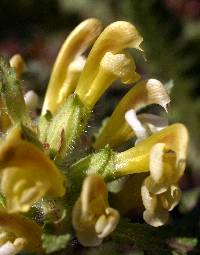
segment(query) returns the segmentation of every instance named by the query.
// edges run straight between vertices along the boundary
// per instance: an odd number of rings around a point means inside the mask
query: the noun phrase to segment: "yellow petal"
[[[83,22],[76,27],[67,38],[59,52],[58,56],[54,65],[53,69],[48,86],[43,106],[42,113],[44,115],[48,109],[50,111],[53,113],[57,110],[57,102],[54,98],[58,98],[59,92],[62,87],[64,82],[66,78],[67,71],[70,64],[73,60],[79,56],[89,47],[99,34],[101,30],[101,23],[97,19],[88,19]]]
[[[136,29],[133,25],[127,22],[123,21],[119,21],[111,24],[104,30],[96,41],[88,57],[86,64],[79,80],[78,85],[76,91],[80,98],[83,103],[88,104],[85,98],[88,93],[90,93],[90,89],[93,83],[98,75],[99,70],[102,59],[107,52],[114,54],[121,52],[124,48],[133,48],[140,49],[139,46],[142,41],[142,38]],[[89,105],[94,105],[97,99],[92,100],[92,93],[91,98],[87,97],[87,101],[89,98]],[[100,87],[104,90],[103,86]],[[96,89],[100,90],[100,88]]]
[[[169,189],[165,192],[166,193],[161,194],[160,198],[162,203],[163,207],[169,211],[173,210],[176,205],[180,202],[181,196],[181,192],[180,188],[176,185],[170,185]]]
[[[72,223],[75,230],[77,238],[82,245],[90,247],[100,245],[104,237],[110,234],[115,228],[118,223],[119,219],[119,213],[115,209],[108,207],[108,194],[105,182],[104,182],[103,178],[97,175],[89,175],[84,181],[80,198],[76,202],[73,209],[72,216]]]
[[[4,168],[3,171],[1,181],[1,188],[2,192],[6,198],[7,203],[6,204],[6,208],[10,213],[21,212],[27,212],[33,204],[42,198],[49,189],[51,184],[46,177],[45,173],[42,169],[36,168],[29,166],[25,167],[12,167]]]
[[[150,161],[149,165],[150,171],[150,177],[147,178],[146,183],[147,186],[151,193],[158,194],[162,193],[168,189],[171,184],[177,183],[182,175],[184,170],[180,164],[179,159],[182,163],[183,159],[176,158],[176,154],[175,152],[171,150],[167,150],[165,144],[163,143],[156,143],[152,148],[150,154]]]
[[[163,209],[159,209],[153,212],[148,210],[144,210],[143,217],[147,224],[148,224],[154,227],[158,227],[163,225],[166,224],[169,218],[169,214],[167,210]]]
[[[102,213],[107,206],[108,204],[107,200],[108,198],[107,189],[106,185],[104,181],[101,176],[95,175],[89,175],[85,180],[82,189],[81,196],[82,208],[82,212],[85,216],[86,215],[94,210],[94,214],[96,210]]]
[[[187,151],[188,141],[188,133],[186,127],[183,125],[178,123],[167,127],[156,133],[144,140],[139,143],[134,147],[126,151],[116,154],[115,158],[116,170],[116,174],[121,176],[134,173],[140,172],[144,172],[149,171],[149,167],[150,153],[153,146],[158,143],[165,143],[167,150],[171,150],[175,152],[177,159],[179,171],[179,179],[184,171]]]
[[[156,195],[150,193],[144,182],[141,188],[141,193],[143,204],[146,210],[154,212],[152,211],[154,211],[156,207],[158,202],[157,199]]]
[[[81,96],[81,100],[89,109],[93,108],[93,107],[98,100],[105,91],[112,83],[114,81],[117,79],[122,79],[120,80],[124,83],[130,83],[134,82],[138,80],[139,76],[135,71],[135,64],[131,56],[126,53],[127,54],[115,54],[115,55],[110,52],[107,52],[103,57],[100,63],[99,71],[94,80],[90,86],[87,92],[83,95],[78,94]]]
[[[107,144],[114,148],[120,145],[124,142],[135,135],[133,131],[126,121],[124,117],[126,112],[131,109],[137,111],[146,106],[152,104],[157,104],[161,105],[165,110],[167,105],[170,101],[170,100],[167,94],[163,85],[159,81],[154,79],[144,81],[140,82],[136,85],[124,96],[115,109],[113,113],[103,128],[94,145],[95,148],[98,149],[103,147]]]
[[[98,235],[99,238],[104,238],[106,237],[113,232],[117,225],[119,221],[120,217],[118,211],[112,208],[108,207],[105,211],[105,214],[100,216],[100,217],[97,221],[95,225],[95,230]]]
[[[11,194],[13,189],[21,180],[26,179],[26,183],[24,189],[27,190],[29,189],[29,201],[33,201],[29,203],[27,208],[27,203],[24,209],[21,208],[22,211],[27,211],[35,200],[40,199],[45,191],[49,196],[63,196],[65,192],[64,182],[65,180],[64,176],[49,158],[38,148],[34,145],[20,138],[20,131],[18,128],[14,127],[9,133],[6,139],[1,143],[0,154],[0,162],[1,160],[0,170],[2,177],[1,185],[8,196],[9,199],[16,199]],[[22,199],[22,197],[18,197],[18,200]],[[31,188],[35,187],[35,190],[31,189]],[[30,198],[32,193],[33,198]],[[11,200],[9,204],[12,205]]]

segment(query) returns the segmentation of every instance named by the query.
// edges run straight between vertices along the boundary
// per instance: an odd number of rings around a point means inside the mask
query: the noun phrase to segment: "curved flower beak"
[[[48,110],[53,113],[57,110],[58,106],[66,99],[69,93],[73,92],[75,86],[77,82],[77,74],[78,73],[74,74],[74,68],[71,68],[70,65],[72,62],[76,61],[93,42],[99,34],[101,30],[101,23],[96,19],[91,18],[86,20],[78,25],[71,33],[67,38],[59,52],[58,56],[54,65],[53,69],[48,86],[43,106],[42,112],[43,116],[46,112]],[[60,91],[63,87],[65,93],[61,92]]]
[[[164,86],[158,80],[152,79],[148,79],[150,80],[142,81],[137,84],[124,96],[115,109],[111,116],[103,127],[94,144],[94,148],[98,149],[103,147],[107,144],[114,148],[120,145],[127,140],[135,135],[135,133],[131,127],[129,126],[124,117],[127,111],[131,109],[135,111],[135,113],[142,108],[148,105],[155,104],[161,105],[165,110],[167,105],[170,101],[169,97],[166,92]],[[133,123],[134,128],[136,123]]]
[[[103,178],[97,175],[89,175],[84,181],[80,197],[75,204],[72,215],[72,223],[77,235],[77,237],[80,243],[85,246],[96,246],[100,245],[104,237],[108,236],[116,227],[119,221],[119,215],[118,211],[114,209],[109,207],[108,202],[108,194],[105,182],[104,182]]]
[[[0,212],[0,227],[1,231],[0,238],[0,255],[4,255],[6,254],[10,255],[17,254],[22,250],[34,252],[41,252],[42,250],[41,237],[42,232],[41,228],[37,224],[26,218],[22,216],[15,214],[10,215],[6,211],[2,210]]]
[[[126,48],[135,48],[141,50],[139,46],[143,40],[139,33],[133,25],[127,22],[123,21],[118,21],[120,22],[115,22],[110,25],[104,30],[96,41],[89,55],[86,63],[80,78],[75,92],[77,93],[83,103],[91,109],[96,103],[101,96],[114,80],[120,78],[122,82],[127,83],[131,83],[136,81],[139,77],[139,75],[135,73],[135,65],[133,61],[130,56],[121,52]]]
[[[39,149],[34,145],[26,141],[21,138],[21,131],[18,127],[14,127],[9,132],[5,140],[1,142],[0,155],[0,159],[1,189],[7,200],[7,210],[10,212],[27,212],[33,204],[43,197],[46,194],[55,197],[64,195],[65,191],[64,184],[65,178],[49,158]]]

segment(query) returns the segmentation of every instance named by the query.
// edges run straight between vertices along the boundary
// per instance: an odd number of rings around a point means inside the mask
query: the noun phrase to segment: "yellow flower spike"
[[[26,67],[25,63],[23,59],[20,54],[16,54],[12,56],[10,60],[10,66],[15,68],[17,80],[18,78],[19,80],[24,71]]]
[[[101,22],[96,19],[92,18],[84,21],[77,26],[71,33],[67,38],[59,52],[58,56],[54,65],[53,69],[48,86],[43,106],[42,113],[44,115],[48,109],[50,111],[53,113],[57,110],[58,102],[54,99],[58,97],[61,88],[66,85],[71,86],[67,81],[65,85],[65,82],[68,78],[67,75],[69,74],[68,70],[70,63],[74,61],[78,56],[81,56],[84,51],[90,46],[100,33],[101,29]],[[69,91],[72,89],[70,87]]]
[[[42,251],[41,237],[42,231],[40,227],[40,226],[28,219],[20,215],[15,214],[9,215],[6,211],[2,210],[0,212],[0,233],[1,231],[0,238],[0,255],[11,254],[15,254],[21,251],[22,250],[33,252],[37,252],[37,253]]]
[[[63,175],[49,158],[39,149],[34,145],[26,141],[21,139],[20,128],[15,127],[10,130],[8,137],[1,143],[0,156],[1,189],[7,200],[7,210],[12,213],[21,211],[24,212],[28,211],[32,205],[40,199],[46,194],[55,197],[63,196],[65,192],[64,183],[65,179]]]
[[[124,176],[124,175],[142,172],[149,172],[150,153],[153,146],[158,143],[164,143],[168,151],[174,151],[176,154],[176,158],[179,163],[179,166],[184,172],[187,151],[188,141],[188,132],[185,126],[179,123],[168,126],[160,131],[155,133],[146,139],[137,144],[136,146],[126,151],[119,153],[117,153],[115,157],[115,161],[116,175],[120,176]]]
[[[139,33],[133,25],[127,22],[123,21],[119,21],[111,24],[104,30],[96,41],[89,55],[85,66],[81,75],[75,92],[78,94],[81,100],[84,104],[88,104],[89,106],[93,106],[96,102],[97,98],[92,98],[92,92],[90,92],[90,88],[94,88],[93,83],[95,82],[99,86],[95,88],[100,91],[100,96],[104,91],[105,81],[103,84],[97,83],[97,76],[100,80],[100,76],[99,72],[101,72],[100,68],[100,64],[105,54],[109,52],[108,58],[112,52],[114,54],[120,53],[123,49],[128,48],[135,48],[141,50],[139,46],[143,40]],[[109,59],[108,65],[111,65],[112,69],[112,61],[113,58]],[[102,76],[101,79],[105,79]],[[120,58],[119,57],[114,58]]]
[[[124,96],[115,109],[113,113],[103,128],[93,146],[97,149],[103,148],[107,144],[114,148],[120,145],[125,141],[134,136],[134,132],[128,124],[125,119],[125,114],[128,110],[133,109],[136,111],[141,109],[143,107],[152,104],[158,104],[162,106],[166,111],[166,107],[170,100],[168,96],[162,83],[155,79],[150,79],[145,81],[142,81],[137,84]]]
[[[108,202],[108,194],[106,185],[102,177],[95,175],[89,175],[84,181],[80,198],[76,202],[73,209],[72,218],[72,223],[75,230],[77,238],[82,245],[90,247],[100,245],[104,237],[108,236],[116,227],[119,221],[119,215],[118,211],[114,209],[109,207]]]

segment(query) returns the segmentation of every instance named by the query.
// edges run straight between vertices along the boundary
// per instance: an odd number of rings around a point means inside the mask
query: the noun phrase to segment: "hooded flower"
[[[105,182],[104,182],[103,178],[97,175],[89,175],[84,181],[82,188],[81,194],[74,206],[72,220],[73,226],[76,232],[77,237],[80,243],[85,246],[96,246],[100,245],[104,238],[110,234],[116,227],[118,223],[119,219],[119,213],[114,209],[109,206],[108,201],[108,194]]]
[[[141,190],[142,198],[145,209],[143,216],[146,222],[156,227],[165,224],[167,221],[169,216],[168,211],[170,211],[179,203],[181,196],[181,191],[178,185],[179,180],[183,174],[185,167],[185,160],[178,158],[176,152],[168,149],[164,143],[156,143],[152,148],[150,154],[150,176],[145,179],[142,186]]]
[[[5,139],[1,142],[0,153],[1,192],[5,195],[7,204],[7,210],[12,213],[20,211],[25,212],[29,210],[31,206],[46,194],[54,197],[59,196],[63,196],[65,192],[64,183],[65,179],[63,175],[45,153],[31,143],[23,139],[21,131],[19,127],[13,127],[8,133]]]

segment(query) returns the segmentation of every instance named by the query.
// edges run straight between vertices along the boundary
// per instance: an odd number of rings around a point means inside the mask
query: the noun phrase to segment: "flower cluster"
[[[177,205],[181,197],[181,193],[178,183],[184,172],[186,159],[188,139],[187,129],[181,124],[168,125],[166,118],[153,114],[140,112],[144,107],[157,104],[166,111],[170,100],[164,85],[156,79],[142,80],[136,69],[135,61],[126,48],[133,48],[142,52],[140,45],[143,39],[135,27],[128,22],[120,21],[112,23],[101,32],[103,26],[97,19],[88,19],[77,26],[67,38],[62,47],[54,64],[40,116],[35,111],[38,106],[38,97],[32,90],[23,95],[20,83],[20,78],[23,73],[25,64],[19,54],[12,57],[9,63],[1,57],[0,62],[0,104],[1,108],[0,123],[1,134],[0,141],[0,185],[1,197],[0,220],[0,254],[16,254],[23,250],[39,253],[43,251],[50,252],[65,248],[70,237],[74,235],[83,246],[97,246],[117,228],[120,218],[124,216],[123,209],[119,207],[115,208],[114,197],[125,199],[123,194],[126,190],[126,184],[140,176],[141,181],[134,193],[126,192],[125,196],[138,196],[143,204],[143,217],[146,223],[156,227],[167,223],[170,211]],[[103,123],[88,151],[88,155],[82,158],[80,151],[84,144],[81,138],[87,128],[87,124],[96,103],[115,80],[132,87],[129,91],[121,100],[110,117]],[[134,146],[126,150],[122,149],[124,144],[131,139],[136,142]],[[93,44],[92,49],[87,57],[85,52]],[[63,248],[63,240],[67,241]],[[134,210],[138,210],[134,204]],[[55,242],[50,241],[52,237]]]

